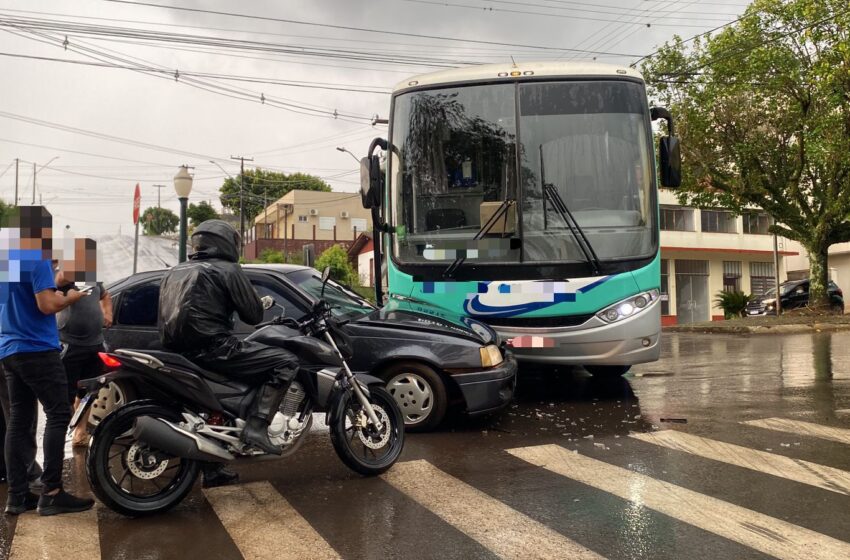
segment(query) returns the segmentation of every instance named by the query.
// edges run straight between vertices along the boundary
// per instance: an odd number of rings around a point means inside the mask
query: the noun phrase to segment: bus
[[[680,184],[680,153],[669,110],[649,106],[643,77],[633,69],[603,64],[567,62],[524,62],[466,67],[416,76],[399,83],[392,92],[388,137],[374,139],[361,165],[361,193],[364,207],[371,208],[374,227],[376,297],[379,301],[427,312],[472,317],[494,328],[521,362],[584,366],[592,375],[615,376],[625,373],[631,365],[658,360],[661,316],[658,185],[674,189]],[[653,121],[666,120],[666,134],[660,137],[656,163]]]

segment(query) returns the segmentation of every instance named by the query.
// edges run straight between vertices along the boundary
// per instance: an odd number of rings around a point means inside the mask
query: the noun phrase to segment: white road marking
[[[97,509],[93,508],[85,512],[42,517],[35,511],[27,512],[18,516],[9,556],[9,560],[65,560],[70,558],[92,560],[101,558]]]
[[[762,428],[805,436],[828,440],[846,444],[850,444],[850,429],[839,428],[812,423],[781,418],[769,418],[757,420],[745,421],[741,424]]]
[[[535,465],[627,500],[780,559],[833,560],[837,558],[850,558],[850,544],[769,516],[638,473],[578,454],[556,445],[543,445],[509,450],[513,455]]]
[[[272,559],[281,560],[327,560],[341,557],[274,488],[269,482],[257,482],[248,484],[206,489],[204,493],[230,536],[246,560]]]
[[[438,469],[426,461],[419,460],[397,464],[381,476],[390,484],[500,557],[507,559],[543,559],[566,558],[573,560],[603,558],[597,554],[551,529],[495,499]]]
[[[629,434],[632,438],[656,445],[767,474],[814,486],[845,495],[850,495],[850,473],[831,467],[714,440],[674,430],[667,430],[658,432]]]

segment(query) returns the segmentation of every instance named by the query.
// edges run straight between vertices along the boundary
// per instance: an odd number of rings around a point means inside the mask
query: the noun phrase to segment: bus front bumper
[[[647,308],[629,318],[609,324],[595,316],[579,326],[546,328],[493,327],[504,341],[523,336],[527,344],[527,337],[535,337],[534,346],[512,346],[512,351],[521,363],[540,363],[558,365],[629,365],[657,361],[660,355],[661,313],[660,303],[656,300]]]

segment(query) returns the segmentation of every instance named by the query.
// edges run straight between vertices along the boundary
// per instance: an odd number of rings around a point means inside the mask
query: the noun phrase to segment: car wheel
[[[91,406],[88,420],[88,424],[92,429],[98,425],[109,413],[121,406],[136,399],[135,391],[133,387],[126,382],[113,381],[100,390],[95,401]]]
[[[837,314],[844,314],[844,306],[840,304],[835,304],[831,306],[831,309],[832,313]]]
[[[386,389],[395,400],[404,416],[405,430],[422,432],[432,430],[441,423],[445,416],[448,403],[446,388],[443,379],[431,368],[423,364],[411,363],[394,364],[388,367],[381,376],[386,383]]]
[[[622,376],[630,370],[631,366],[627,365],[621,366],[617,365],[613,366],[605,365],[587,365],[583,367],[595,377],[604,378],[614,378]]]

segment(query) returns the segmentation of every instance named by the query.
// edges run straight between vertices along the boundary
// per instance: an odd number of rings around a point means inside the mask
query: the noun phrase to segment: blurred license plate
[[[750,310],[749,313],[751,315],[755,315],[759,314],[759,311],[757,310]]]
[[[72,428],[76,427],[77,424],[84,413],[96,395],[91,393],[86,395],[81,399],[80,403],[71,420],[69,427]]]

